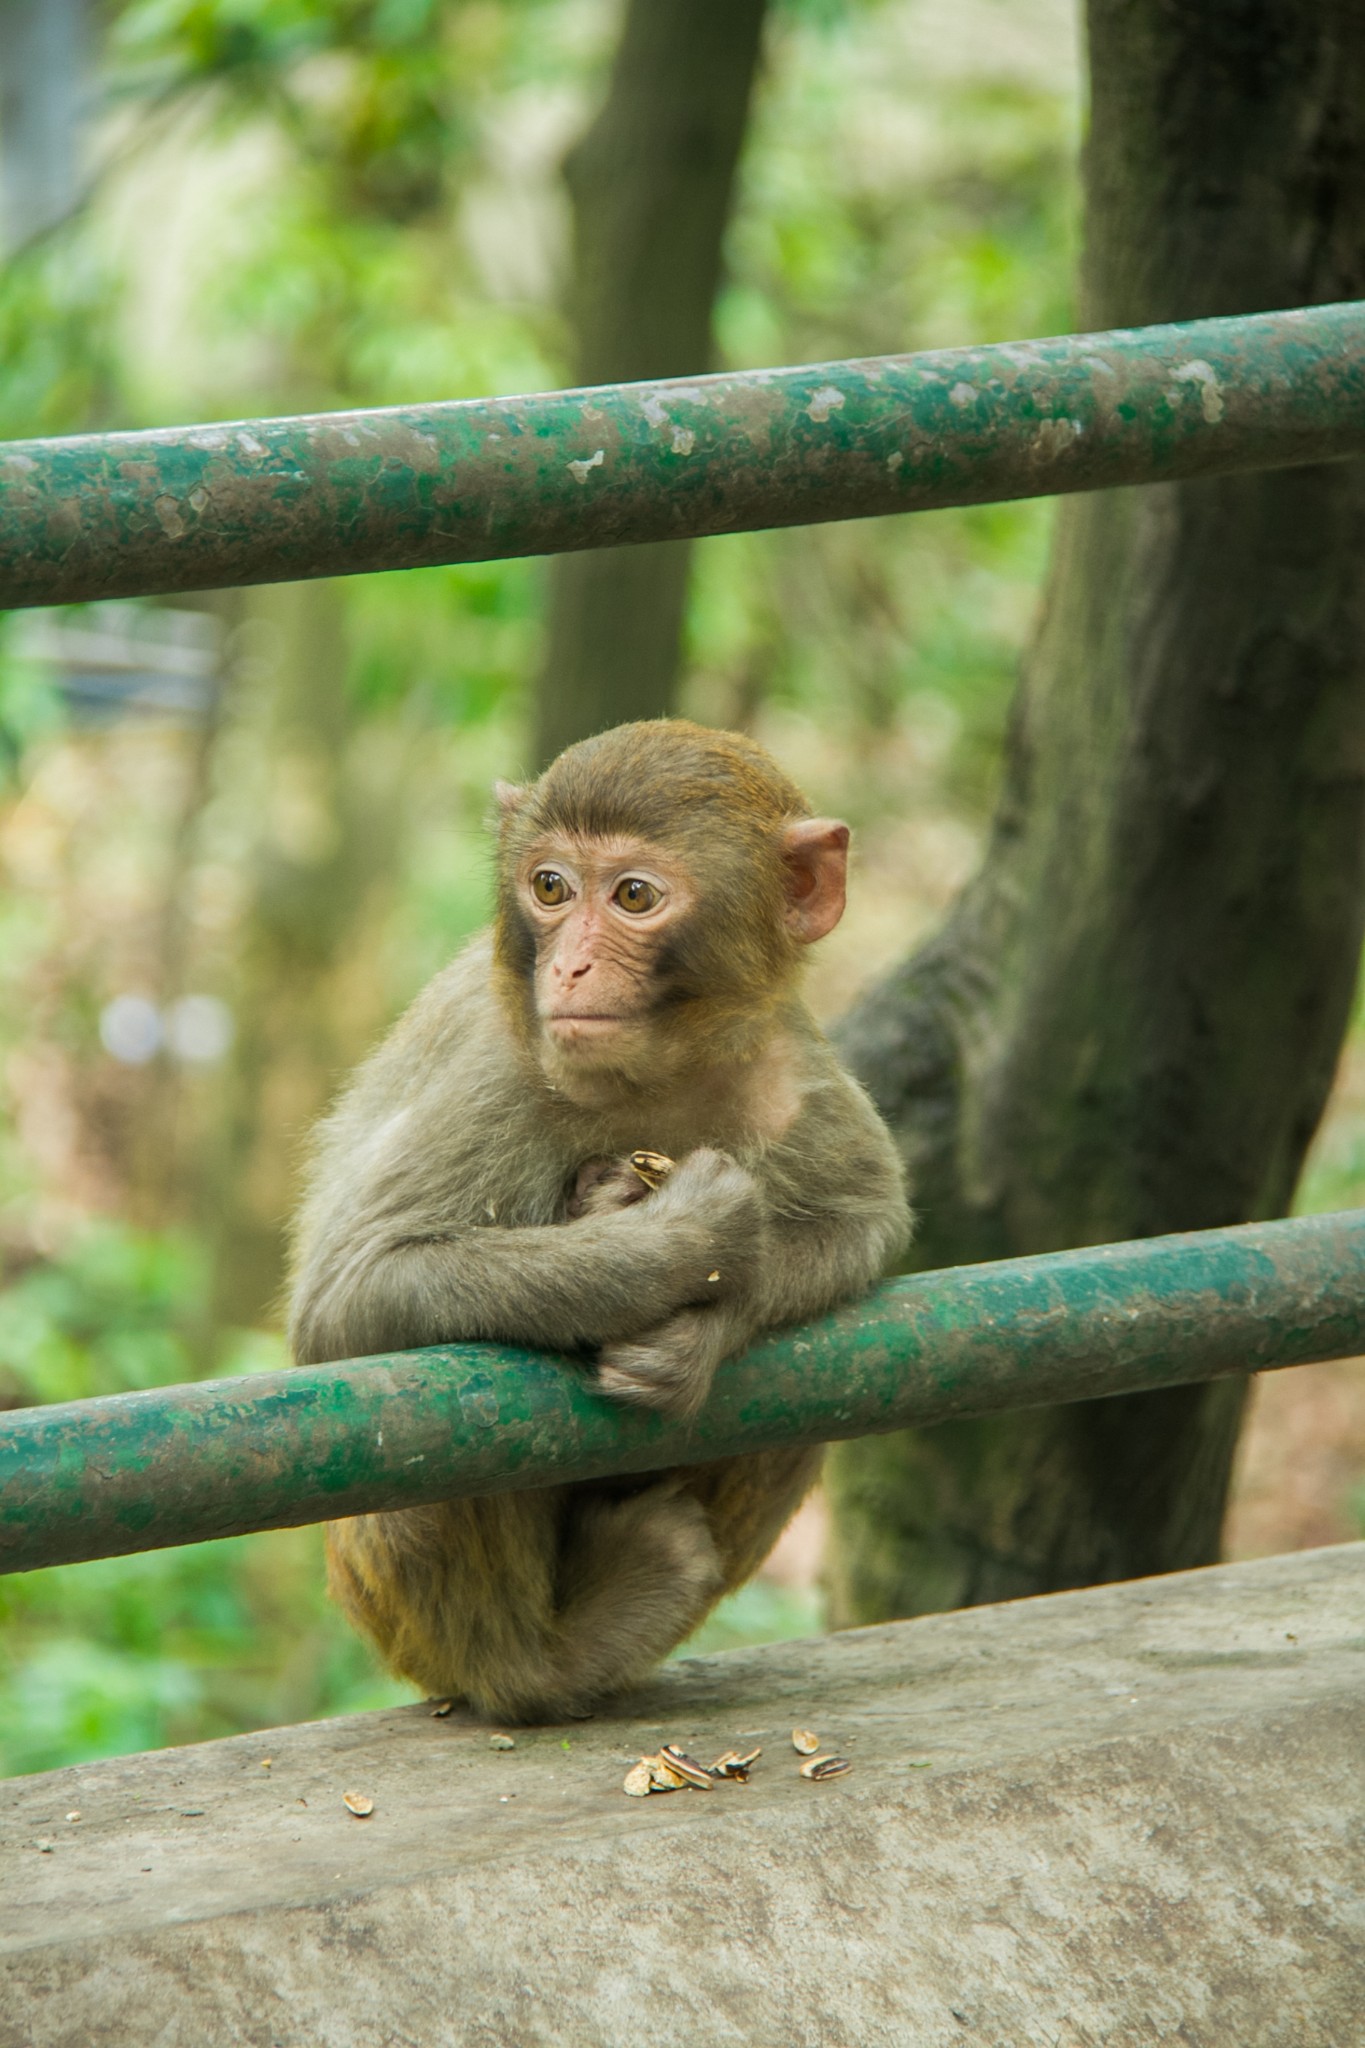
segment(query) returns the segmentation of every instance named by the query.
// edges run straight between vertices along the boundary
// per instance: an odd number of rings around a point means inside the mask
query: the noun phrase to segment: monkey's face
[[[532,981],[535,1013],[545,1054],[574,1069],[605,1067],[630,1070],[662,1052],[662,1027],[683,937],[696,906],[697,890],[684,864],[660,844],[627,837],[552,836],[532,844],[517,865],[517,907],[533,949]]]
[[[670,719],[618,727],[570,748],[529,788],[499,786],[500,851],[496,946],[498,985],[517,1032],[532,1041],[546,1078],[576,1099],[602,1102],[617,1088],[655,1089],[753,1057],[793,990],[802,948],[834,927],[843,908],[849,828],[835,820],[811,818],[802,795],[752,741]]]

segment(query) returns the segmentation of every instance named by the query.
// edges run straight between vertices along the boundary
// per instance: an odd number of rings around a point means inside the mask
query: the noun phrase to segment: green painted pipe
[[[1134,1392],[1365,1352],[1365,1212],[1348,1212],[939,1271],[897,1281],[820,1323],[774,1337],[722,1369],[706,1411],[691,1425],[620,1408],[595,1395],[581,1365],[518,1351],[469,1344],[14,1412],[0,1419],[0,1570],[16,1571],[430,1501],[666,1467],[772,1447],[849,1437],[1014,1408]]]
[[[299,418],[0,444],[0,606],[15,607],[471,561],[883,514],[1365,455],[1365,303],[1348,303],[1281,313],[705,378]]]

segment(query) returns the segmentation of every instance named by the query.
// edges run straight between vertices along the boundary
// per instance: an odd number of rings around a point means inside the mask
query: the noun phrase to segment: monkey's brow
[[[672,866],[667,847],[659,843],[630,834],[615,833],[602,835],[588,834],[557,835],[533,842],[525,858],[534,866],[560,859],[568,862],[613,865],[638,861],[657,866]]]

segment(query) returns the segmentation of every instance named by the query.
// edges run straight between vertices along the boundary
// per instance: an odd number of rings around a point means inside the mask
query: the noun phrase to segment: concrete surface
[[[623,1708],[584,1724],[517,1732],[513,1750],[490,1749],[487,1728],[419,1706],[78,1768],[0,1784],[0,2042],[6,2048],[148,2043],[160,2048],[532,2048],[744,2044],[746,2048],[1095,2048],[1171,2042],[1194,2048],[1361,2048],[1365,2041],[1365,1544],[678,1663]],[[731,1744],[764,1746],[750,1785],[629,1800],[619,1788],[631,1759],[671,1737],[707,1762]],[[857,1767],[825,1785],[800,1780],[789,1732],[809,1726]],[[341,1803],[347,1789],[373,1797],[373,1816],[355,1820]]]

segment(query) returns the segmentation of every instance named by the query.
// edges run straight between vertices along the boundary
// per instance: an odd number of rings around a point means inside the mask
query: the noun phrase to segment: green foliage
[[[320,1531],[304,1529],[0,1578],[0,1775],[383,1703],[408,1697],[406,1690],[376,1677],[367,1653],[324,1600]],[[10,1403],[59,1401],[183,1382],[195,1375],[195,1339],[207,1308],[203,1248],[182,1240],[102,1226],[81,1232],[63,1257],[36,1265],[0,1293],[0,1394]],[[277,1369],[286,1362],[282,1344],[249,1332],[229,1345],[218,1371]]]
[[[49,671],[8,648],[10,617],[0,613],[0,793],[20,778],[25,755],[43,739],[59,730],[65,722],[64,708]]]
[[[453,40],[451,10],[432,0],[236,0],[236,4],[215,4],[215,0],[149,0],[126,7],[116,19],[113,43],[123,93],[182,95],[196,87],[215,87],[230,114],[257,113],[277,120],[298,144],[303,157],[327,171],[339,203],[402,224],[430,211],[445,197],[447,169],[465,138],[468,107],[456,90],[448,52]],[[326,59],[333,61],[324,86],[317,81]]]
[[[0,1776],[50,1768],[56,1765],[404,1701],[411,1691],[378,1676],[365,1649],[325,1601],[320,1530],[279,1532],[0,1579]]]
[[[190,1241],[130,1232],[110,1225],[95,1224],[79,1233],[61,1258],[39,1263],[0,1292],[0,1384],[12,1405],[58,1402],[179,1383],[196,1375],[190,1333],[206,1307],[203,1251]]]
[[[0,439],[28,438],[117,423],[122,367],[116,338],[121,286],[107,253],[84,222],[77,221],[24,251],[0,270]]]
[[[825,1627],[824,1598],[816,1589],[789,1587],[756,1578],[723,1601],[675,1655],[696,1656],[823,1633]]]

